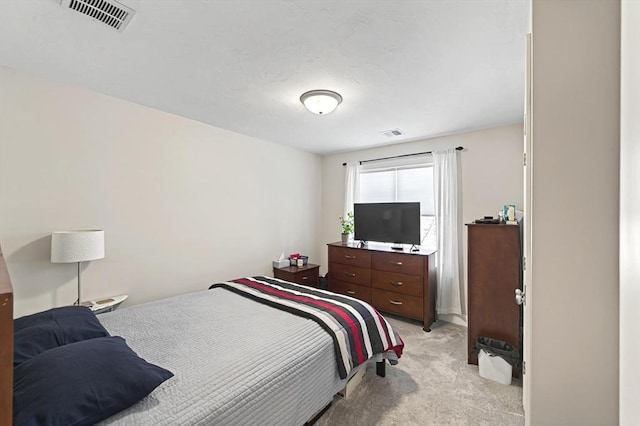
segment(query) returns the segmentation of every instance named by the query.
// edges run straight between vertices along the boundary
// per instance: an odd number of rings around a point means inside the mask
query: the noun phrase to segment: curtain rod
[[[359,161],[359,164],[384,160],[391,159],[406,157],[422,155],[428,154],[432,154],[432,151],[428,151],[424,152],[421,152],[417,153],[407,154],[392,156],[368,160],[363,160]],[[464,147],[460,146],[459,146],[455,148],[458,152],[464,149]],[[344,163],[341,165],[346,166],[347,163]]]

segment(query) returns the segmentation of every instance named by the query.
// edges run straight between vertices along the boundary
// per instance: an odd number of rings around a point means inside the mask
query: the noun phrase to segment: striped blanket
[[[269,277],[258,276],[238,279],[231,281],[214,284],[208,288],[222,288],[282,310],[314,320],[331,336],[334,342],[335,353],[340,377],[345,380],[351,370],[377,354],[382,354],[394,365],[402,353],[404,343],[386,320],[371,306],[357,299]]]

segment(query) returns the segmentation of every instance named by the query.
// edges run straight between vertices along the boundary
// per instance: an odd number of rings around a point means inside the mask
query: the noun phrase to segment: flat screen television
[[[355,240],[418,245],[420,244],[420,202],[396,202],[394,203],[354,203],[354,214]]]

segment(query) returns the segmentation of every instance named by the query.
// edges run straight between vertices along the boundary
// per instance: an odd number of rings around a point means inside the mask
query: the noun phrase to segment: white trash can
[[[510,385],[512,377],[512,366],[500,356],[490,354],[483,349],[480,349],[478,357],[479,373],[481,377],[489,379],[505,385]]]

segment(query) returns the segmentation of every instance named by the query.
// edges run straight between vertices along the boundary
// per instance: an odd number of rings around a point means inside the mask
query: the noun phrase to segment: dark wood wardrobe
[[[467,224],[468,240],[468,364],[478,364],[477,356],[472,353],[477,338],[481,336],[502,340],[514,346],[522,355],[521,322],[521,307],[515,303],[515,289],[522,288],[521,245],[520,226],[500,224]]]

